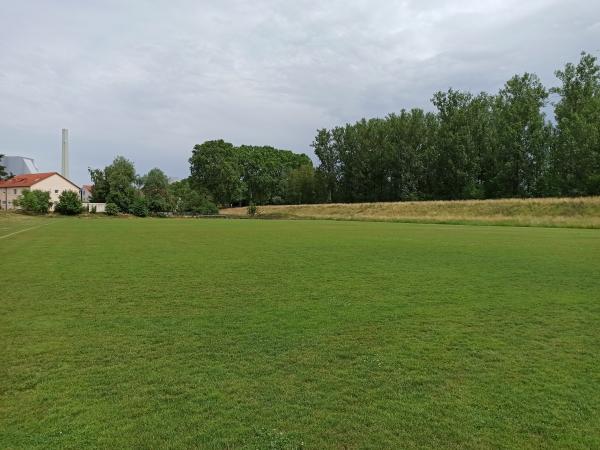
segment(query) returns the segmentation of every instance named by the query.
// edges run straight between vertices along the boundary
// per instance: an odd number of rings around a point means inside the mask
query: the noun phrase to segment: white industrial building
[[[26,174],[39,173],[39,170],[36,165],[33,159],[31,158],[20,156],[5,156],[2,158],[0,158],[0,166],[5,166],[5,171],[9,174]]]

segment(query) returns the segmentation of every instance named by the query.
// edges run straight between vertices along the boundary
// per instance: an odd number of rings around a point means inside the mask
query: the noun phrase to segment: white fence
[[[82,205],[83,205],[84,211],[93,212],[94,212],[94,207],[96,213],[104,213],[105,209],[106,203],[95,203],[83,202]]]

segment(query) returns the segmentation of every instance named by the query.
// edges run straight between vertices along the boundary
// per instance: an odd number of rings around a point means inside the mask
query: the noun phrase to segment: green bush
[[[50,200],[50,193],[46,191],[36,190],[29,191],[27,190],[22,193],[15,201],[15,206],[19,206],[25,212],[37,214],[47,214],[52,204]]]
[[[75,192],[71,191],[63,191],[59,197],[59,201],[56,205],[55,210],[61,214],[66,215],[76,215],[81,213],[82,207],[82,203],[79,194]]]
[[[97,213],[97,206],[95,205],[94,204],[91,208],[90,213],[95,214]],[[89,209],[89,204],[88,207]]]
[[[149,209],[146,201],[144,197],[139,197],[134,200],[134,201],[130,209],[131,213],[138,217],[144,217],[148,216],[149,212]]]
[[[107,203],[105,206],[105,214],[107,215],[114,216],[118,215],[120,211],[118,206],[116,204],[112,203]]]
[[[191,213],[199,215],[215,215],[219,213],[218,207],[212,202],[208,200],[203,200],[203,201],[191,207]]]
[[[256,205],[252,203],[248,206],[247,210],[247,214],[250,216],[256,216],[258,212],[258,209]]]

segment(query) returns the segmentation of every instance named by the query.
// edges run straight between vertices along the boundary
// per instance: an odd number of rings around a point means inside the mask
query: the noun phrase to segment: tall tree
[[[327,194],[327,202],[331,202],[333,198],[335,189],[338,181],[339,163],[339,154],[336,147],[332,144],[332,133],[326,129],[321,129],[317,131],[315,139],[311,145],[314,149],[315,155],[319,158],[320,162],[318,169],[323,175],[326,184]]]
[[[136,195],[136,191],[133,185],[136,179],[136,175],[135,168],[132,162],[121,156],[117,156],[111,165],[105,167],[105,176],[109,186],[109,191],[106,197],[107,202],[116,204],[122,211],[129,211],[132,205]]]
[[[252,146],[244,145],[237,147],[220,139],[219,141],[208,141],[194,147],[193,153],[190,159],[191,169],[191,180],[193,185],[208,192],[218,202],[225,205],[235,202],[260,204],[277,203],[285,202],[287,198],[288,176],[290,172],[304,165],[312,166],[311,160],[305,154],[297,154],[287,150],[278,149],[268,146]]]
[[[153,168],[143,178],[142,176],[143,184],[142,191],[146,200],[149,211],[154,212],[163,212],[170,211],[172,202],[169,190],[169,182],[168,178],[164,172],[158,168]]]
[[[104,170],[100,169],[87,168],[90,175],[90,179],[92,180],[92,196],[91,201],[97,203],[102,203],[106,202],[106,197],[109,191],[109,186],[105,176]]]
[[[222,140],[216,140],[212,141],[207,141],[194,147],[191,158],[189,160],[191,167],[191,181],[196,187],[205,189],[213,195],[215,201],[223,205],[230,205],[234,202],[240,200],[243,190],[243,186],[241,178],[241,172],[235,150],[233,145]]]
[[[247,203],[261,204],[285,202],[287,196],[286,191],[287,186],[286,181],[289,173],[303,165],[313,165],[310,160],[305,154],[296,154],[290,151],[277,149],[267,146],[248,146],[244,145],[235,149],[241,171],[241,177],[245,188],[244,197]]]
[[[305,204],[312,203],[315,199],[316,191],[315,172],[312,165],[303,165],[290,171],[287,178],[286,201],[290,203],[301,204]]]
[[[472,94],[451,89],[446,92],[437,92],[433,97],[432,101],[438,111],[438,118],[439,124],[437,129],[435,166],[432,168],[435,178],[433,189],[436,198],[445,199],[457,199],[478,197],[480,188],[479,183],[480,164],[479,151],[474,130],[476,121],[478,117],[473,106],[477,106]]]
[[[557,126],[555,144],[552,155],[552,182],[556,187],[555,193],[563,195],[600,195],[600,68],[596,57],[583,52],[577,66],[569,62],[564,69],[555,72],[562,85],[551,90],[561,97],[555,105],[555,114]]]
[[[315,178],[328,192],[327,201],[333,199],[347,202],[422,199],[449,199],[545,196],[550,195],[587,195],[600,194],[600,68],[595,57],[583,52],[579,65],[567,64],[564,70],[555,73],[563,85],[551,91],[561,97],[555,105],[556,127],[546,119],[544,112],[549,94],[536,75],[528,73],[511,78],[496,95],[481,93],[476,95],[451,89],[434,94],[432,101],[437,111],[425,114],[422,110],[401,111],[381,119],[363,119],[353,124],[318,130],[312,145],[320,161]]]
[[[217,214],[219,209],[215,206],[207,192],[192,188],[189,178],[169,184],[170,195],[173,200],[173,212],[180,214],[188,213],[195,214]]]
[[[92,192],[92,198],[94,202],[102,202],[113,203],[117,205],[121,211],[125,212],[129,211],[136,195],[136,190],[133,185],[136,179],[135,167],[132,162],[121,156],[117,156],[112,163],[103,170],[97,169],[89,169],[90,176],[94,185]]]
[[[544,194],[544,188],[542,184],[550,141],[551,129],[545,118],[543,111],[549,94],[536,75],[525,73],[524,75],[511,78],[500,91],[494,102],[494,115],[496,152],[495,157],[495,170],[487,186],[489,195],[495,197],[529,197]]]
[[[435,142],[435,116],[430,113],[425,114],[422,109],[414,109],[410,111],[403,110],[398,114],[390,114],[386,119],[387,130],[385,140],[387,151],[386,164],[389,168],[389,190],[385,200],[415,200],[426,196],[427,189],[426,176],[427,158]]]
[[[341,200],[352,202],[369,201],[372,194],[368,185],[370,182],[370,172],[372,161],[369,161],[369,157],[368,153],[369,149],[374,143],[368,144],[368,134],[371,124],[364,118],[352,125],[347,123],[344,127],[337,127],[332,130],[333,144],[334,151],[339,155],[340,166],[339,189],[339,194]]]

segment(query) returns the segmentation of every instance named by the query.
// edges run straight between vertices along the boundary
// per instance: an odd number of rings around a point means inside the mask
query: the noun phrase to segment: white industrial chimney
[[[69,179],[69,150],[68,133],[68,129],[63,128],[62,131],[62,169],[61,173],[63,177]]]

